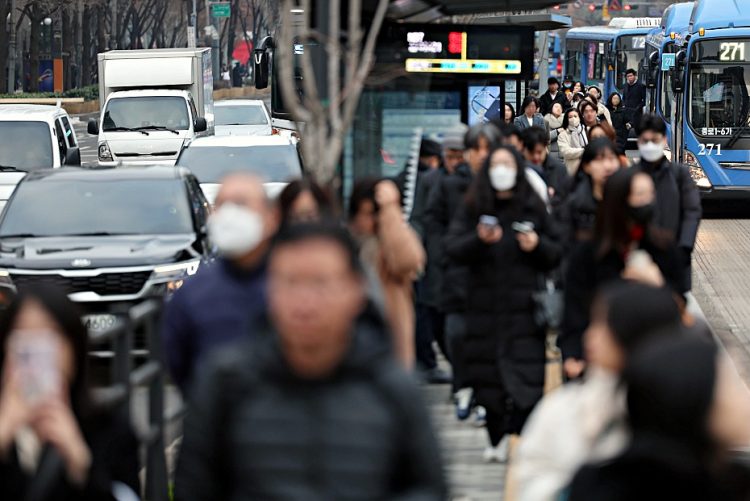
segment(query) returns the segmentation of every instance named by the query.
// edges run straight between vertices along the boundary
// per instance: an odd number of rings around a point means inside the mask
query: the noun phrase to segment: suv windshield
[[[153,127],[163,127],[178,130],[189,130],[189,123],[188,104],[186,100],[180,97],[128,97],[116,98],[109,101],[104,113],[103,130],[107,131]]]
[[[0,228],[0,237],[13,235],[54,236],[97,234],[182,234],[193,232],[191,214],[184,185],[181,180],[143,179],[47,179],[37,181],[21,182],[5,212]]]
[[[53,152],[50,128],[47,123],[38,121],[0,121],[0,165],[16,167],[25,170],[31,170],[53,167]],[[19,145],[26,145],[26,147],[19,147]]]
[[[206,147],[195,146],[185,149],[178,160],[177,165],[189,168],[201,183],[217,183],[228,174],[234,172],[246,172],[258,175],[266,182],[285,182],[301,176],[301,168],[296,148],[292,145],[280,145],[276,146],[264,146],[230,147],[226,146]]]
[[[257,105],[238,105],[236,106],[215,106],[214,110],[215,114],[215,125],[267,125],[268,121],[262,107]]]

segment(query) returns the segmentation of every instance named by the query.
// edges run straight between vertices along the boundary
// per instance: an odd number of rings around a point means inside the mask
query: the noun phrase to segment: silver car
[[[225,100],[214,103],[215,123],[215,136],[237,135],[246,136],[263,136],[272,134],[271,120],[263,100]]]

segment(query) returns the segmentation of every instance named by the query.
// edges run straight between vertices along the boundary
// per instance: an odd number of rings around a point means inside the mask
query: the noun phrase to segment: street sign
[[[662,71],[667,71],[676,66],[676,54],[672,53],[666,53],[662,55]]]
[[[195,27],[193,26],[188,26],[187,29],[187,35],[188,47],[191,48],[195,48],[196,46],[196,34]]]
[[[623,9],[622,5],[621,0],[608,0],[608,10],[611,11],[622,11]]]
[[[226,18],[230,17],[231,13],[231,2],[211,2],[210,5],[211,16],[217,18]]]

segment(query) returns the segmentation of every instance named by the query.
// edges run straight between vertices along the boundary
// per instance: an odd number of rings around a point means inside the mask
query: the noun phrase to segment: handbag
[[[537,326],[548,330],[557,331],[561,325],[562,321],[564,305],[564,298],[562,290],[556,288],[553,280],[544,277],[540,279],[541,286],[540,290],[532,294],[532,298],[534,302],[534,319]]]

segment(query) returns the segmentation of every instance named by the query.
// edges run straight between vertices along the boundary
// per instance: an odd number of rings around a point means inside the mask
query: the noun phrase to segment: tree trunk
[[[76,53],[74,44],[75,36],[75,24],[76,15],[74,6],[71,5],[63,9],[61,17],[62,19],[62,56],[64,63],[64,72],[63,89],[69,89],[74,87],[74,74],[76,57],[75,56]],[[69,55],[65,56],[66,52]]]
[[[41,28],[40,23],[34,16],[30,16],[31,20],[30,33],[30,46],[29,50],[30,68],[30,92],[37,92],[39,88],[40,48]]]
[[[82,38],[84,42],[83,53],[81,59],[81,82],[82,86],[89,86],[92,82],[91,70],[92,64],[91,57],[91,47],[87,42],[92,39],[92,17],[94,14],[94,9],[93,9],[87,5],[84,9],[83,20],[84,18],[83,24],[80,28],[82,31]]]
[[[7,23],[3,22],[0,28],[0,69],[6,69],[9,59],[9,33],[7,29]],[[0,4],[0,20],[6,20],[10,10],[10,2],[7,1]],[[3,78],[0,78],[0,93],[8,92],[6,73],[2,73]]]

